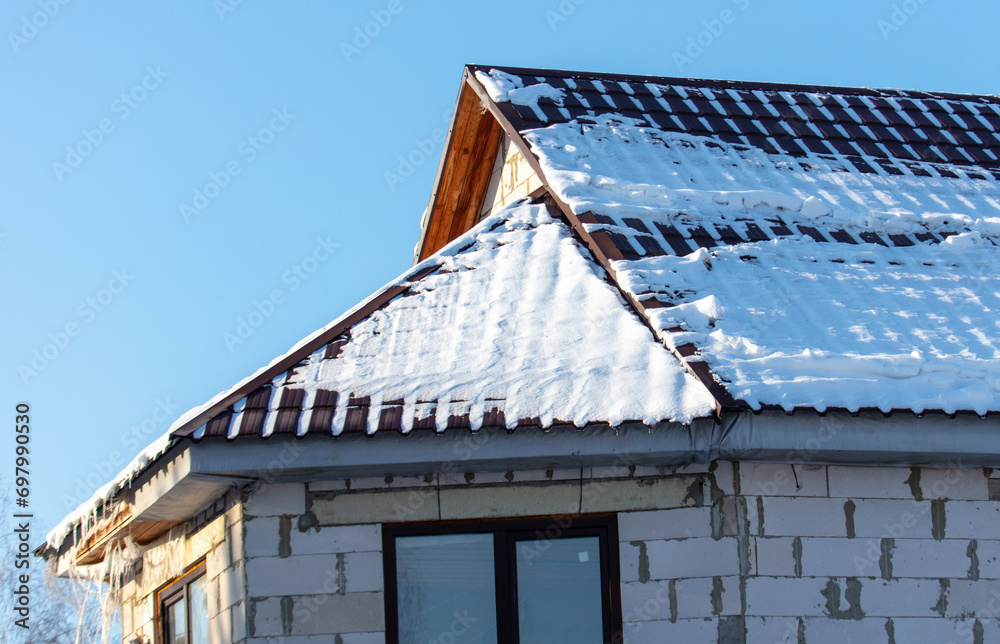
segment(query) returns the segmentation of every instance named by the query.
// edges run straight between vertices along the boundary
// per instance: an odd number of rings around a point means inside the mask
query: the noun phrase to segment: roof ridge
[[[513,74],[568,78],[587,78],[617,82],[621,81],[685,86],[743,90],[788,91],[864,96],[914,98],[929,98],[945,100],[977,100],[981,102],[1000,104],[1000,95],[947,92],[896,88],[877,88],[825,85],[813,85],[764,81],[746,81],[726,79],[712,79],[596,72],[472,64],[465,65],[472,72],[494,69]]]

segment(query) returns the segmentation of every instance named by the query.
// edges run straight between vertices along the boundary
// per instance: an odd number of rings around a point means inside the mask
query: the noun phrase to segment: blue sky
[[[175,3],[119,3],[97,6],[71,0],[9,0],[0,11],[0,85],[0,287],[5,309],[0,325],[0,409],[12,421],[19,401],[32,406],[32,508],[37,514],[35,541],[186,411],[226,389],[409,267],[441,151],[440,139],[456,97],[463,64],[472,63],[645,74],[998,94],[1000,4],[993,2],[946,3],[941,0],[804,2],[752,0],[615,4],[593,0],[496,3],[390,1],[269,3],[258,0]],[[431,150],[403,181],[391,181],[403,155]],[[0,476],[11,477],[14,443],[11,434]]]

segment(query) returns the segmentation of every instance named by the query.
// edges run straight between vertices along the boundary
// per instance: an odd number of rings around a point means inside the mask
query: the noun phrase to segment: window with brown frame
[[[202,561],[157,593],[158,627],[160,644],[208,644],[208,631],[207,580],[205,573],[205,563]]]
[[[459,642],[490,644],[595,644],[621,642],[621,619],[616,517],[554,517],[545,519],[396,525],[383,526],[387,644],[453,644]]]

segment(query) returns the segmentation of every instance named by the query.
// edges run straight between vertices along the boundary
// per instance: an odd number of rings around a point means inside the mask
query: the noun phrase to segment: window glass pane
[[[167,625],[166,626],[167,644],[187,644],[187,623],[186,619],[185,602],[183,598],[165,607]]]
[[[603,625],[599,536],[548,540],[521,540],[516,542],[516,561],[518,620],[520,644],[601,644],[603,640]]]
[[[191,583],[188,588],[190,619],[190,644],[208,644],[208,612],[206,586],[206,576],[203,575]]]
[[[455,534],[444,535],[396,537],[396,553],[399,644],[425,644],[429,642],[474,642],[478,644],[497,643],[493,534]]]

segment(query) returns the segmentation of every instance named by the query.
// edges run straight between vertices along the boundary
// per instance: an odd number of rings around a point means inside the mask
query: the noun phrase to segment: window
[[[621,641],[621,624],[616,517],[559,517],[538,520],[385,526],[383,533],[385,560],[387,644],[455,644],[463,641],[484,644],[597,644]]]
[[[158,592],[157,599],[159,618],[160,642],[164,644],[208,644],[208,612],[206,586],[205,563],[201,562],[176,580]]]

